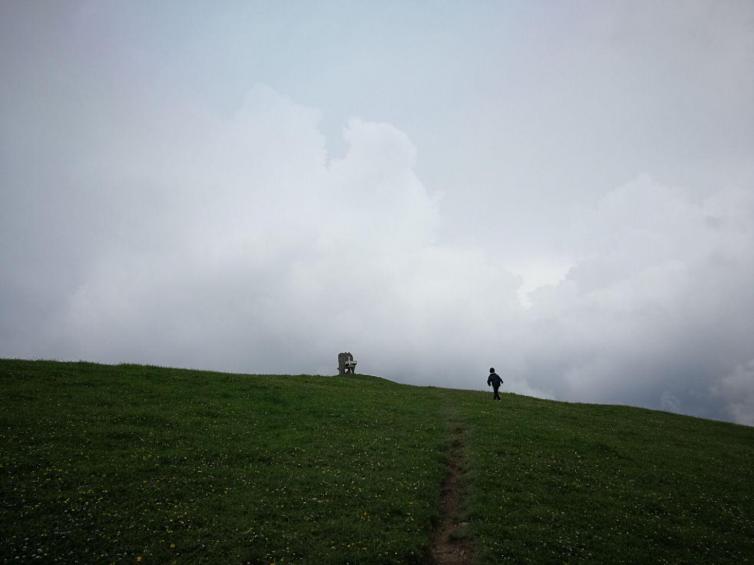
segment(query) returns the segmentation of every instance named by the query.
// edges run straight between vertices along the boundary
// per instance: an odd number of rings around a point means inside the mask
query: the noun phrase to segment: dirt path
[[[451,443],[448,455],[448,464],[447,475],[441,486],[440,519],[432,542],[431,551],[433,562],[439,565],[465,565],[472,563],[473,551],[473,546],[468,533],[468,523],[464,522],[461,515],[462,503],[462,490],[461,483],[464,464],[464,429],[459,423],[453,423],[451,427]]]

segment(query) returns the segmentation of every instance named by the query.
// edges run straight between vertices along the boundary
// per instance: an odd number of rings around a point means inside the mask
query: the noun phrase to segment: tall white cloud
[[[637,404],[751,423],[751,371],[754,299],[754,199],[748,190],[721,190],[704,199],[643,176],[608,193],[592,207],[571,213],[572,228],[564,238],[572,266],[562,281],[529,293],[527,308],[519,301],[523,280],[511,271],[504,256],[443,237],[452,216],[415,174],[416,149],[406,135],[391,125],[352,119],[343,131],[346,149],[341,158],[328,157],[317,113],[261,85],[250,92],[240,111],[225,119],[186,107],[166,108],[144,129],[112,116],[125,137],[82,147],[80,158],[46,171],[47,179],[69,177],[56,195],[46,191],[20,196],[27,170],[7,178],[18,193],[6,203],[22,215],[27,204],[60,227],[65,243],[56,250],[58,264],[73,263],[77,268],[57,282],[53,268],[38,263],[48,255],[40,246],[53,241],[46,235],[13,261],[18,273],[34,274],[44,279],[4,293],[5,305],[16,300],[22,287],[28,302],[48,305],[24,310],[6,320],[3,354],[143,362],[247,371],[331,373],[335,353],[346,348],[356,353],[364,369],[410,382],[479,388],[488,364],[496,364],[513,390],[564,399]],[[40,227],[28,231],[6,226],[6,236],[39,235]],[[54,216],[58,204],[76,220]]]
[[[751,98],[749,3],[595,4],[568,11],[535,3],[438,9],[427,19],[426,10],[406,5],[401,10],[335,5],[258,12],[252,5],[177,11],[167,6],[70,2],[60,6],[19,3],[0,4],[0,213],[0,355],[143,362],[247,371],[333,373],[337,351],[352,350],[364,370],[413,383],[483,388],[486,370],[494,363],[512,390],[564,399],[628,403],[752,423],[754,272]],[[266,86],[248,87],[261,81],[276,85],[294,101]]]

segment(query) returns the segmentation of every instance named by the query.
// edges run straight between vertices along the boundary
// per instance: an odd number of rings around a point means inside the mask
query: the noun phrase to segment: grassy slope
[[[738,563],[754,561],[754,429],[729,424],[628,407],[567,404],[505,394],[500,406],[481,406],[470,395],[458,396],[472,432],[468,447],[472,494],[469,502],[483,561],[496,562],[509,561],[623,563]]]
[[[744,562],[754,555],[754,429],[631,408],[564,404],[507,394],[497,403],[481,393],[409,387],[374,378],[255,377],[133,366],[105,366],[82,363],[0,361],[0,561],[30,561],[37,554],[45,561],[187,562],[407,562],[424,560],[438,504],[450,418],[465,427],[468,489],[466,503],[479,561],[596,562]]]
[[[111,366],[0,361],[2,400],[0,422],[2,555],[25,559],[39,551],[48,559],[71,563],[74,556],[90,562],[143,560],[163,563],[172,559],[213,562],[289,562],[308,557],[326,561],[408,561],[421,559],[438,499],[444,436],[437,405],[421,399],[421,390],[373,378],[249,377],[131,366]]]

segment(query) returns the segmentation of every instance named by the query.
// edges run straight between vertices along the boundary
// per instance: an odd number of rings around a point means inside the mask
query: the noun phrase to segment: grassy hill
[[[483,393],[401,385],[373,377],[247,376],[140,366],[0,360],[0,560],[5,563],[37,562],[378,563],[427,562],[440,517],[441,488],[451,453],[461,453],[460,497],[463,527],[454,535],[474,548],[475,562],[591,562],[595,563],[682,562],[744,563],[754,561],[754,429],[635,408],[561,403],[508,394],[498,403]]]

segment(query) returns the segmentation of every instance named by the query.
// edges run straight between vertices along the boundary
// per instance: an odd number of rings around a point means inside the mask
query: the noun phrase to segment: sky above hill
[[[0,356],[129,362],[248,372],[332,374],[340,351],[352,351],[361,371],[415,384],[483,389],[489,366],[497,367],[507,390],[562,400],[632,404],[754,425],[754,4],[748,1],[450,2],[23,2],[0,2]]]

